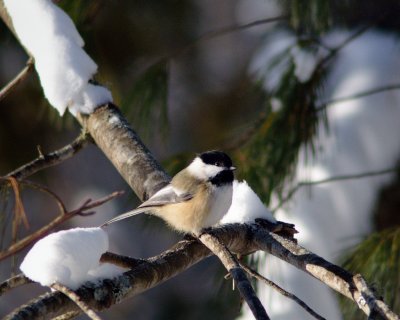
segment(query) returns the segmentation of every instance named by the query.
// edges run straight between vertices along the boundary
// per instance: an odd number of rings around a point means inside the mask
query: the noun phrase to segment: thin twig
[[[299,182],[289,191],[285,197],[283,197],[279,204],[274,208],[270,211],[274,212],[281,207],[285,203],[292,198],[297,191],[303,187],[308,186],[312,186],[339,181],[343,181],[357,179],[365,178],[397,172],[399,169],[399,167],[390,168],[381,170],[373,171],[369,171],[356,174],[342,175],[335,176],[328,178],[319,180],[311,181],[303,181]]]
[[[294,301],[298,304],[310,314],[315,318],[321,320],[326,320],[325,318],[321,316],[312,309],[302,300],[295,295],[287,291],[272,281],[263,276],[253,269],[244,264],[240,262],[239,262],[241,267],[250,275],[255,278],[263,282],[267,285],[278,291],[279,293],[288,298]]]
[[[327,55],[322,59],[319,61],[315,68],[314,73],[315,74],[318,72],[328,64],[340,51],[354,40],[361,36],[362,35],[372,27],[375,25],[376,21],[374,21],[374,22],[362,27],[354,32],[341,43],[337,46],[331,49]]]
[[[288,20],[289,16],[287,15],[283,15],[279,16],[256,20],[248,23],[223,27],[219,29],[207,32],[196,39],[193,43],[189,45],[185,48],[180,51],[180,53],[184,52],[190,48],[191,48],[202,42],[231,33],[247,29],[266,24],[281,21]]]
[[[89,144],[91,140],[89,135],[85,132],[83,132],[71,143],[67,145],[62,148],[48,154],[40,154],[39,157],[26,164],[11,172],[6,175],[6,177],[13,177],[19,180],[25,179],[27,177],[39,171],[44,169],[58,164],[72,157],[84,147]]]
[[[35,232],[20,240],[16,243],[8,248],[4,251],[0,252],[0,261],[15,254],[23,249],[32,243],[46,235],[49,231],[55,228],[55,227],[77,215],[85,215],[88,210],[101,205],[122,194],[124,192],[118,191],[120,192],[114,192],[111,194],[92,202],[90,199],[86,200],[81,206],[74,210],[59,215],[53,220],[49,223]]]
[[[357,93],[350,95],[342,97],[330,99],[323,102],[316,106],[316,112],[321,111],[327,108],[328,105],[336,104],[339,103],[356,99],[376,94],[388,91],[396,90],[400,89],[400,84],[392,84],[394,85],[389,85],[375,88]]]
[[[241,295],[248,305],[253,314],[256,319],[261,319],[265,320],[270,319],[266,311],[251,285],[244,271],[239,264],[236,259],[232,254],[216,237],[209,233],[203,233],[199,236],[199,240],[218,257],[223,264],[227,270],[232,276],[239,291]]]
[[[6,280],[0,284],[0,296],[1,296],[5,293],[17,287],[27,284],[32,283],[33,281],[26,277],[24,274],[20,273],[20,274],[14,276]]]
[[[32,68],[34,64],[33,59],[31,56],[26,63],[26,66],[18,73],[16,77],[5,86],[0,92],[0,101],[6,97],[15,87],[25,79],[32,69]]]
[[[196,39],[190,43],[180,48],[173,50],[167,54],[161,56],[155,59],[141,72],[143,73],[160,63],[181,56],[189,51],[201,43],[222,36],[235,32],[251,28],[265,24],[287,20],[288,20],[289,16],[285,15],[257,20],[248,23],[223,27],[219,29],[207,32],[200,36]]]
[[[67,296],[90,318],[94,320],[101,320],[101,319],[84,301],[73,291],[67,287],[59,283],[55,283],[51,285],[51,288],[61,292]]]

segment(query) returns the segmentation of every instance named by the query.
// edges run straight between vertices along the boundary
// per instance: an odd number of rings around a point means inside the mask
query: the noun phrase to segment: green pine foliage
[[[268,96],[278,101],[281,105],[280,110],[274,110],[271,103],[271,99],[267,97],[265,115],[259,122],[257,131],[245,147],[240,149],[238,158],[243,161],[243,174],[258,194],[262,196],[264,202],[268,203],[273,192],[281,196],[285,185],[291,180],[298,157],[298,153],[301,146],[305,144],[312,156],[315,152],[313,140],[316,136],[318,124],[321,119],[325,119],[323,112],[318,112],[315,104],[317,94],[323,90],[323,82],[326,72],[321,68],[317,68],[307,82],[300,82],[295,75],[295,65],[291,58],[288,58],[286,68],[277,87],[273,92],[269,92]]]
[[[167,132],[168,126],[167,92],[168,86],[168,65],[164,60],[151,66],[132,83],[131,89],[124,98],[121,107],[130,121],[134,123],[135,127],[142,130],[141,134],[149,135],[152,132],[158,136],[165,137]],[[157,132],[154,132],[154,127],[158,128]]]

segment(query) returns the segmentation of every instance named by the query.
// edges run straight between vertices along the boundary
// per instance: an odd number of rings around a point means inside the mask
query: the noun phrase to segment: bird
[[[168,225],[177,231],[190,234],[199,235],[203,229],[211,227],[217,224],[225,214],[231,205],[232,201],[234,174],[235,167],[234,167],[231,159],[226,153],[216,150],[204,152],[196,156],[192,162],[185,168],[176,174],[172,179],[170,183],[161,189],[135,209],[126,213],[119,215],[103,224],[102,228],[110,224],[136,215],[141,213],[145,213],[157,216],[166,221]]]

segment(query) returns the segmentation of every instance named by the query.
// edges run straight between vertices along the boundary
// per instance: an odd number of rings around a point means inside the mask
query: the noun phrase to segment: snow
[[[295,67],[294,73],[296,77],[299,81],[303,83],[308,81],[313,73],[317,64],[319,60],[317,55],[311,52],[301,48],[298,46],[293,46],[290,51]]]
[[[267,209],[257,195],[245,181],[240,182],[236,180],[233,183],[233,188],[232,203],[230,208],[223,218],[221,220],[221,224],[254,222],[255,219],[260,218],[268,220],[272,222],[276,222],[270,210]]]
[[[4,0],[5,5],[10,15],[16,32],[21,42],[35,59],[35,67],[39,75],[40,81],[46,97],[52,106],[57,109],[62,116],[68,106],[73,114],[79,113],[91,113],[99,105],[112,101],[112,96],[108,89],[101,86],[96,86],[88,82],[97,71],[97,65],[83,49],[84,42],[69,16],[50,0],[32,0],[26,1]]]
[[[49,286],[56,282],[60,283],[74,290],[87,281],[93,281],[99,279],[115,277],[126,270],[108,263],[100,264],[99,261],[102,254],[108,250],[109,242],[107,233],[101,228],[96,228],[76,228],[57,232],[49,235],[37,242],[28,253],[24,259],[20,267],[21,271],[30,279],[44,286]]]

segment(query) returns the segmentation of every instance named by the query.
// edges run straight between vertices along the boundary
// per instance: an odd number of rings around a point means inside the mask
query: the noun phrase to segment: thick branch
[[[227,248],[219,241],[217,237],[207,233],[204,233],[199,236],[200,241],[214,253],[220,260],[231,275],[234,280],[237,287],[241,295],[249,307],[253,314],[256,319],[261,319],[266,320],[270,319],[267,314],[261,302],[257,296],[252,286],[243,269]]]
[[[86,128],[93,138],[98,146],[110,160],[122,176],[135,192],[138,197],[143,201],[147,199],[170,181],[169,177],[161,167],[133,129],[131,127],[115,105],[109,104],[98,108],[89,116],[85,116],[81,115],[78,120]]]

